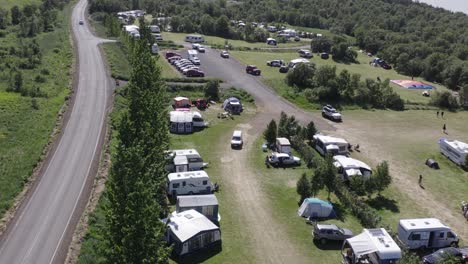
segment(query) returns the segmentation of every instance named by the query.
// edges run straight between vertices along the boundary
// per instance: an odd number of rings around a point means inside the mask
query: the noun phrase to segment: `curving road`
[[[17,214],[0,240],[0,263],[10,264],[29,263],[63,263],[73,230],[81,214],[83,207],[86,201],[99,158],[104,135],[108,99],[112,89],[98,45],[103,41],[92,34],[86,23],[82,26],[78,25],[79,20],[85,20],[86,0],[80,0],[73,10],[72,19],[72,30],[74,34],[79,63],[79,70],[74,100],[69,111],[69,118],[64,127],[60,138],[45,164],[40,179],[20,208]]]

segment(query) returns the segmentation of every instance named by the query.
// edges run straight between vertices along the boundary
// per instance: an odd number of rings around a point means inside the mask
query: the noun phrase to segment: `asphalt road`
[[[312,117],[311,113],[303,110],[299,108],[277,94],[269,87],[262,83],[261,76],[253,76],[245,73],[245,66],[233,58],[225,59],[221,58],[218,50],[207,49],[205,53],[199,53],[201,64],[201,69],[205,72],[206,76],[219,78],[225,80],[223,86],[241,88],[247,91],[254,97],[256,105],[259,111],[259,115],[252,121],[255,126],[260,129],[273,118],[279,120],[281,111],[284,111],[287,115],[292,115],[304,125],[313,120],[318,130],[334,131],[335,129],[331,123],[321,118],[316,118]]]
[[[30,263],[63,263],[73,230],[82,212],[83,202],[86,202],[89,189],[89,183],[93,176],[100,152],[103,137],[107,102],[112,88],[98,46],[101,40],[92,34],[86,23],[82,26],[78,25],[79,20],[85,20],[86,0],[80,0],[72,12],[72,29],[75,36],[79,61],[78,88],[75,95],[68,121],[65,125],[60,139],[47,161],[39,181],[28,196],[0,240],[0,263],[5,264]]]

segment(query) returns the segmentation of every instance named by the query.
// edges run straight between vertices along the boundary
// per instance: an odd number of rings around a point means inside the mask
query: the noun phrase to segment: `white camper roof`
[[[297,58],[299,59],[294,59],[289,62],[295,64],[300,63],[309,63],[310,61],[304,58]]]
[[[210,194],[208,195],[199,195],[179,196],[177,198],[177,203],[179,207],[188,207],[203,206],[214,205],[218,205],[218,201],[215,195],[214,194]]]
[[[136,25],[128,25],[124,26],[125,31],[130,32],[135,31],[139,31],[139,27]]]
[[[362,233],[346,240],[353,250],[355,255],[358,257],[372,253],[376,252],[381,259],[397,259],[401,258],[401,250],[386,230],[382,228],[376,229],[364,229]]]
[[[173,100],[178,102],[179,101],[183,101],[187,100],[188,102],[189,98],[180,96],[177,97],[176,96]]]
[[[359,160],[351,158],[341,155],[337,155],[332,158],[341,165],[345,170],[352,169],[356,169],[363,168],[369,170],[371,170],[371,168],[365,163]]]
[[[289,140],[286,138],[282,137],[280,138],[276,138],[277,143],[280,145],[291,145]]]
[[[173,152],[174,152],[176,156],[180,156],[195,155],[200,156],[197,150],[193,149],[182,149],[178,150],[173,150]]]
[[[168,180],[171,181],[179,179],[186,179],[205,178],[209,178],[208,174],[204,171],[187,171],[189,172],[184,172],[172,173],[168,174]]]
[[[195,50],[189,50],[187,51],[189,55],[196,55],[199,53]]]
[[[178,111],[171,111],[170,114],[170,122],[175,123],[188,123],[192,122],[193,118],[193,117],[192,113],[188,112]]]
[[[442,223],[441,223],[439,219],[433,218],[421,218],[417,219],[401,219],[399,222],[400,226],[401,226],[406,230],[430,229],[437,229],[441,228],[443,229],[447,229],[449,228]]]
[[[170,217],[170,221],[168,225],[175,236],[182,242],[186,241],[203,231],[217,230],[220,228],[213,224],[208,218],[196,211],[192,209],[181,213],[173,212]]]
[[[175,156],[173,161],[175,166],[180,165],[184,165],[188,164],[188,161],[187,156]]]
[[[468,144],[457,140],[450,141],[446,139],[441,139],[441,142],[443,142],[451,147],[460,153],[463,153],[468,154]]]
[[[325,145],[330,144],[340,144],[347,145],[348,143],[345,139],[329,136],[327,136],[318,134],[313,136],[315,140],[316,139],[319,140],[325,144]]]

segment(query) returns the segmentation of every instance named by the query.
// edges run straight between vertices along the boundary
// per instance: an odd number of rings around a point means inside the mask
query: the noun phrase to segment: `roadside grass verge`
[[[310,103],[302,96],[295,93],[292,87],[289,87],[284,81],[286,74],[280,73],[277,67],[270,67],[265,64],[269,60],[281,59],[287,64],[290,60],[300,58],[296,52],[284,52],[280,53],[272,52],[233,51],[232,51],[231,55],[242,63],[247,64],[253,64],[262,70],[262,81],[280,95],[284,97],[300,107],[309,110],[313,110],[318,108],[318,104]],[[336,66],[338,73],[345,69],[352,73],[360,74],[363,81],[367,78],[375,80],[379,77],[382,79],[411,79],[410,77],[398,74],[393,70],[386,70],[369,66],[368,61],[372,59],[363,54],[358,52],[358,63],[351,64],[335,63],[332,59],[324,60],[316,55],[310,60],[318,66],[327,65],[332,66]],[[393,89],[401,96],[403,100],[423,105],[427,105],[431,99],[421,95],[421,91],[406,89],[392,84]],[[446,87],[431,83],[436,87],[438,91],[445,91]],[[414,79],[422,81],[419,77]]]
[[[45,96],[36,98],[24,97],[16,93],[4,92],[8,85],[8,73],[4,72],[0,73],[0,215],[4,214],[6,210],[10,208],[17,194],[22,190],[24,185],[28,180],[35,167],[43,158],[43,151],[49,140],[51,133],[55,126],[58,113],[69,93],[70,77],[70,71],[73,55],[69,39],[69,20],[71,13],[71,3],[58,12],[58,22],[54,31],[40,34],[36,37],[42,53],[42,63],[33,70],[22,70],[24,87],[38,87]],[[14,33],[10,32],[5,38],[0,39],[0,47],[18,46],[19,41]],[[36,76],[44,77],[44,82],[38,83],[34,80]],[[19,4],[30,3],[26,1]]]

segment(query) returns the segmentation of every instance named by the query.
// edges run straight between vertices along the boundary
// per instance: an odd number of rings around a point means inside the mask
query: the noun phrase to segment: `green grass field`
[[[309,103],[303,96],[296,95],[292,90],[284,81],[286,74],[279,73],[278,68],[274,67],[270,67],[266,65],[266,61],[270,60],[279,59],[284,60],[286,64],[293,59],[299,58],[298,54],[294,52],[280,53],[268,52],[231,51],[232,56],[245,64],[254,64],[262,70],[263,81],[279,94],[301,107],[305,109],[317,109],[318,105]],[[386,70],[369,66],[368,62],[371,58],[361,53],[358,53],[358,63],[354,64],[349,64],[337,63],[330,59],[324,60],[318,56],[314,56],[310,61],[319,66],[325,65],[336,66],[338,74],[341,70],[345,69],[352,73],[360,74],[362,80],[369,78],[375,80],[378,76],[382,79],[410,79],[410,77],[398,74],[393,70]],[[410,90],[392,84],[393,89],[405,100],[420,104],[427,104],[430,99],[421,95],[421,91],[417,90]],[[446,90],[446,87],[431,83],[440,91]],[[416,80],[422,80],[418,78]]]
[[[67,5],[63,12],[58,12],[58,27],[52,32],[42,33],[36,37],[42,52],[42,63],[36,69],[23,71],[24,86],[28,87],[35,86],[48,96],[35,99],[38,107],[34,109],[31,97],[23,97],[18,94],[5,92],[8,82],[6,72],[0,77],[0,216],[12,205],[14,199],[28,180],[34,168],[41,158],[43,150],[48,141],[56,122],[57,115],[69,92],[70,77],[70,69],[73,56],[69,40],[69,21],[71,10],[71,5]],[[18,41],[14,33],[10,33],[4,38],[0,39],[0,45],[7,47],[17,45]],[[34,78],[41,74],[45,79],[45,83],[35,83]],[[25,0],[19,4],[25,4],[30,2]],[[6,5],[13,3],[7,0]],[[41,70],[47,69],[48,74]]]

